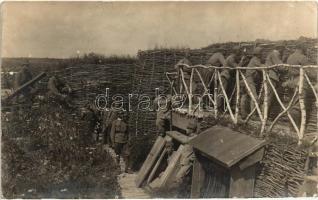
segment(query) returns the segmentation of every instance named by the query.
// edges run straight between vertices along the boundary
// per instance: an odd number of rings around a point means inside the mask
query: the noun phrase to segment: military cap
[[[263,49],[264,48],[258,47],[257,47],[253,49],[253,54],[256,55],[260,55],[262,53]]]
[[[237,45],[233,47],[234,52],[235,51],[239,51],[241,49],[240,46]]]
[[[296,49],[299,49],[303,51],[304,52],[306,52],[306,46],[302,43],[297,43],[296,45]]]

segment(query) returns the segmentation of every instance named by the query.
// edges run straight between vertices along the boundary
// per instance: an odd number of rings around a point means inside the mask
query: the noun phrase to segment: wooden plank
[[[215,126],[208,129],[199,134],[198,136],[188,142],[191,145],[209,158],[227,168],[229,168],[237,163],[244,158],[250,155],[257,150],[263,147],[268,142],[234,131],[227,127],[219,126]]]
[[[161,178],[161,182],[159,186],[160,188],[165,187],[167,183],[171,177],[171,176],[175,175],[173,173],[177,167],[179,161],[181,156],[184,145],[180,145],[178,149],[170,159],[168,166],[164,172],[164,173]]]
[[[195,160],[193,166],[192,180],[191,189],[191,198],[200,198],[201,196],[201,191],[204,181],[205,176],[205,172],[203,168],[201,163],[197,160]]]
[[[249,167],[242,171],[238,166],[236,166],[232,167],[230,171],[231,173],[230,186],[229,193],[229,197],[232,198],[236,197],[237,198],[249,198],[253,197],[254,193],[255,172],[255,165]]]
[[[164,149],[161,154],[155,165],[150,174],[148,178],[147,183],[148,184],[152,181],[153,177],[155,174],[159,166],[162,161],[162,160],[166,153],[167,152],[166,149]]]
[[[146,178],[152,168],[160,153],[164,147],[166,142],[165,138],[159,136],[156,140],[151,150],[141,168],[135,180],[136,186],[140,188],[143,182]],[[165,136],[168,137],[170,136]]]
[[[182,144],[187,144],[190,140],[194,138],[195,137],[190,137],[183,134],[177,131],[168,131],[165,133]]]
[[[38,81],[42,79],[42,78],[46,76],[46,73],[43,72],[41,73],[31,80],[27,82],[18,88],[11,94],[6,98],[3,100],[6,101],[10,100],[19,94],[25,89],[28,87],[32,86],[34,84]]]
[[[177,151],[174,152],[171,156],[167,167],[164,171],[159,177],[149,184],[150,187],[154,189],[160,189],[165,187],[173,175],[173,173],[177,167],[180,160],[181,154],[183,149],[183,145],[180,145]]]

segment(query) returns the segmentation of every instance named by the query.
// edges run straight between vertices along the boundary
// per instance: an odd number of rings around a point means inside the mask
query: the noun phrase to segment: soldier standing
[[[296,46],[296,48],[295,52],[290,55],[287,60],[287,64],[294,65],[300,65],[304,66],[309,64],[309,61],[305,54],[306,50],[304,46],[300,44]],[[297,68],[288,67],[287,73],[289,78],[289,79],[282,84],[283,87],[288,89],[289,90],[295,90],[299,85],[299,69]],[[290,110],[294,118],[295,117],[297,122],[300,123],[300,110],[299,106],[292,106],[294,107]],[[303,98],[306,99],[307,97],[308,87],[309,87],[306,81],[304,81],[304,83]],[[308,72],[309,78],[313,78],[311,74],[309,73]],[[294,103],[295,104],[297,103],[299,99],[296,99]],[[317,74],[313,73],[314,77]]]
[[[227,66],[225,58],[221,50],[212,55],[208,60],[206,64],[218,67]],[[207,75],[205,78],[205,82],[206,82],[210,81],[213,69],[212,71],[211,69],[209,74],[208,72]],[[224,70],[222,70],[221,75],[221,77],[225,77],[225,79],[228,78],[228,71]]]
[[[124,121],[124,115],[123,113],[119,113],[117,119],[113,121],[110,135],[113,148],[114,148],[116,155],[116,160],[119,165],[120,161],[120,157],[122,157],[125,163],[125,172],[128,172],[129,168],[129,156],[130,152],[129,151],[130,135],[128,131],[128,127],[126,123]]]
[[[206,63],[207,65],[211,65],[217,67],[222,67],[222,66],[226,67],[226,61],[222,51],[222,49],[220,49],[211,56]],[[208,69],[208,71],[205,71],[204,78],[204,82],[208,84],[207,86],[209,88],[207,89],[211,89],[211,80],[214,69]],[[224,68],[221,72],[221,79],[223,84],[223,80],[227,80],[229,77],[228,70],[227,72]],[[218,94],[223,94],[220,87],[218,89]],[[220,105],[221,100],[219,97],[218,100],[217,105]]]
[[[303,65],[301,66],[308,65],[309,63],[309,61],[305,54],[304,54],[306,50],[305,49],[302,45],[297,45],[295,52],[290,55],[287,60],[287,64],[294,65]],[[294,88],[298,86],[299,80],[299,71],[297,68],[293,68],[289,67],[288,70],[288,72],[289,80],[285,81],[282,85],[284,87]]]
[[[88,134],[84,137],[89,136],[87,137],[91,139],[90,140],[84,139],[85,142],[89,142],[89,143],[97,140],[96,133],[97,132],[96,127],[98,120],[98,112],[97,110],[92,103],[87,103],[81,110],[81,119],[86,121],[87,123],[88,121],[88,132],[85,134]],[[93,132],[93,135],[89,134]]]
[[[239,62],[240,53],[240,48],[239,46],[235,46],[234,48],[233,46],[233,52],[226,58],[225,63],[226,61],[226,66],[230,67],[234,69],[238,67],[241,67],[243,63],[244,59],[243,57]],[[228,84],[230,80],[231,77],[233,77],[233,70],[228,69],[224,69],[221,73],[221,80],[225,90],[227,90]]]
[[[111,144],[110,137],[110,133],[113,121],[116,120],[117,116],[117,112],[116,111],[111,109],[112,110],[107,111],[103,111],[102,116],[102,133],[104,140],[105,143],[110,145]]]
[[[246,72],[246,81],[254,97],[257,99],[257,92],[256,88],[257,82],[261,77],[259,71],[255,69],[247,69]],[[266,66],[261,63],[261,57],[263,50],[261,47],[256,47],[253,51],[253,56],[249,63],[247,67],[263,67]],[[243,92],[241,99],[241,104],[240,102],[241,108],[241,114],[243,118],[245,118],[247,114],[247,105],[249,94],[246,88]],[[250,98],[249,97],[250,103],[249,102],[250,111],[252,111],[253,110],[255,106],[253,100]]]
[[[277,48],[273,50],[267,55],[266,59],[265,64],[267,67],[270,66],[281,64],[283,63],[281,59],[281,55],[283,54],[283,49],[284,51],[285,47],[275,47]],[[280,80],[279,77],[279,73],[280,69],[281,68],[277,67],[268,70],[268,74],[270,78],[271,82],[275,88],[277,87]],[[272,88],[270,87],[268,91],[268,110],[270,110],[274,97],[274,92]]]

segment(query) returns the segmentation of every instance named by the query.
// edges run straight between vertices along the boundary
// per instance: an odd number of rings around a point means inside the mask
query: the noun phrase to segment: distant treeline
[[[79,64],[131,64],[137,61],[136,57],[128,56],[130,55],[124,56],[119,56],[115,55],[107,56],[92,52],[78,57],[64,58],[66,59],[60,58],[27,58],[23,57],[19,58],[2,58],[1,63],[1,71],[4,72],[15,71],[19,71],[21,67],[25,62],[30,64],[31,71],[35,72],[42,71],[50,72],[51,71],[61,70],[66,67]]]

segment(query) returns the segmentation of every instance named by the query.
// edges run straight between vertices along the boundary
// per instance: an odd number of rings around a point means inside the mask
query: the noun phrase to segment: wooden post
[[[218,81],[217,76],[218,71],[219,70],[215,69],[214,78],[214,95],[213,93],[214,97],[214,101],[215,103],[214,105],[214,109],[215,119],[217,119],[218,113],[218,104],[217,100],[218,96],[218,86],[217,79]]]
[[[304,92],[304,86],[303,88],[304,80],[304,69],[302,68],[300,68],[299,81],[299,101],[301,113],[301,121],[299,133],[299,139],[300,141],[303,137],[305,131],[306,125],[306,111],[305,107]]]
[[[266,71],[264,69],[262,70],[263,78],[264,91],[264,95],[263,112],[264,116],[263,117],[262,125],[261,129],[260,136],[263,136],[265,129],[266,124],[268,116],[268,87],[267,82]]]
[[[235,112],[235,118],[237,124],[238,121],[239,108],[240,100],[240,84],[239,73],[239,69],[237,69],[236,72],[236,97]]]
[[[189,105],[188,112],[190,115],[192,108],[192,104],[193,90],[192,92],[193,88],[193,80],[194,68],[192,68],[191,72],[190,83],[189,88],[190,86],[189,91],[189,96],[188,94],[189,101]]]

